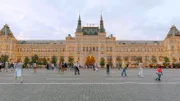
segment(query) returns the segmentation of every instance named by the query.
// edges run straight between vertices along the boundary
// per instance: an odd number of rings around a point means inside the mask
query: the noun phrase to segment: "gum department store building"
[[[120,58],[121,60],[125,60],[125,58],[130,62],[136,61],[136,57],[141,57],[142,61],[144,62],[151,61],[152,56],[156,57],[158,63],[159,62],[163,62],[163,57],[166,56],[170,59],[171,63],[174,57],[179,63],[180,59],[180,33],[178,29],[173,25],[168,33],[165,39],[161,41],[145,41],[147,40],[141,41],[136,40],[130,41],[116,40],[116,38],[111,35],[107,37],[106,31],[104,27],[102,16],[101,17],[100,22],[100,26],[87,26],[85,27],[81,26],[81,20],[79,15],[79,17],[77,27],[75,34],[75,37],[73,37],[69,34],[66,38],[65,40],[18,40],[14,37],[12,32],[7,24],[0,30],[0,55],[2,54],[6,54],[10,57],[9,58],[10,61],[14,61],[21,57],[22,61],[27,55],[30,59],[32,55],[36,54],[41,58],[45,57],[45,58],[49,59],[53,56],[57,57],[58,61],[60,60],[60,56],[63,56],[65,61],[68,62],[68,58],[70,57],[74,58],[74,61],[79,61],[80,65],[84,66],[88,58],[89,59],[94,59],[95,61],[98,65],[99,66],[101,57],[102,58],[104,58],[107,63],[108,59],[112,60],[113,65],[115,66],[117,62],[117,58]]]

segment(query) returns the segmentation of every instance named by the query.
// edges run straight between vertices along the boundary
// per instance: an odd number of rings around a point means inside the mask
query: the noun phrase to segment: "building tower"
[[[103,21],[102,14],[101,14],[100,27],[100,32],[104,33],[105,32],[104,25]]]
[[[81,32],[82,30],[81,26],[81,22],[80,13],[79,16],[77,27],[76,32]]]

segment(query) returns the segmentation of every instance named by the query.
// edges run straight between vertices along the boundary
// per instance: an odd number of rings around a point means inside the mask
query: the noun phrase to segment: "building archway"
[[[94,64],[95,62],[95,60],[94,56],[90,55],[86,57],[86,61],[85,64],[88,66],[90,66]]]

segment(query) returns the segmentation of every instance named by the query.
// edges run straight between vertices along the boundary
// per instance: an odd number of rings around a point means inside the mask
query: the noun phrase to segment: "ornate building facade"
[[[65,40],[17,40],[14,36],[9,27],[7,24],[1,29],[0,34],[0,55],[5,54],[9,56],[9,60],[14,61],[18,59],[16,58],[21,58],[23,61],[25,57],[30,57],[35,54],[36,54],[41,58],[46,57],[44,58],[51,59],[52,56],[56,56],[59,61],[61,55],[63,57],[65,61],[68,62],[68,58],[70,57],[74,58],[74,61],[79,61],[80,65],[84,66],[87,62],[87,58],[89,59],[93,58],[95,63],[96,62],[98,66],[101,58],[104,58],[106,63],[107,62],[111,59],[113,65],[115,66],[118,60],[118,59],[127,61],[131,62],[136,61],[137,56],[138,57],[144,62],[151,61],[152,56],[153,57],[157,59],[157,62],[163,62],[163,57],[166,56],[170,59],[171,63],[175,58],[179,63],[180,59],[180,33],[178,29],[173,25],[168,33],[166,38],[164,40],[160,41],[145,41],[147,40],[142,41],[132,40],[134,41],[122,40],[116,40],[116,39],[113,35],[107,36],[102,16],[101,16],[99,28],[98,26],[91,25],[89,26],[82,26],[81,24],[81,20],[80,15],[78,21],[78,22],[75,34],[75,37],[73,37],[69,34],[66,38]]]

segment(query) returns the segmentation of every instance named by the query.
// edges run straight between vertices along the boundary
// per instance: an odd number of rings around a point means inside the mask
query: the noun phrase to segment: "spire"
[[[81,22],[81,18],[79,13],[79,17],[78,22]]]
[[[76,32],[81,32],[81,18],[79,13],[79,15],[78,22]]]
[[[101,15],[101,21],[103,21],[102,14]]]
[[[105,32],[103,20],[102,14],[101,13],[100,24],[100,32]]]

